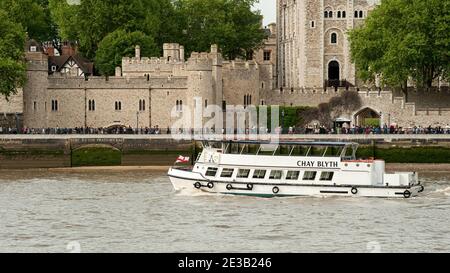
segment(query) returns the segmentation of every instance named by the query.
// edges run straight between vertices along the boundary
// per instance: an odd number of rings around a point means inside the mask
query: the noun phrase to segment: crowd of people
[[[426,127],[416,126],[407,128],[399,127],[395,125],[385,126],[353,126],[355,127],[346,126],[331,128],[323,126],[292,127],[284,128],[279,127],[275,129],[275,133],[288,134],[356,134],[354,135],[389,134],[450,134],[450,125],[442,126],[430,126]],[[0,127],[0,134],[15,134],[38,135],[70,135],[74,134],[83,135],[108,135],[112,134],[141,135],[152,135],[171,134],[171,128],[161,128],[158,126],[135,129],[131,127],[92,128],[89,127],[85,128],[26,128],[19,129],[10,127]],[[261,129],[251,128],[244,131],[234,130],[222,130],[222,134],[257,134],[262,132],[267,134],[271,133],[269,129]],[[180,129],[173,133],[179,134],[186,133],[194,133],[194,130],[190,129],[185,130]],[[204,134],[217,133],[212,129],[200,132]]]
[[[409,127],[407,128],[394,125],[389,126],[385,124],[384,126],[358,126],[348,127],[344,126],[342,127],[328,128],[324,126],[310,127],[301,128],[289,127],[288,134],[343,134],[366,135],[375,135],[402,134],[450,134],[450,125],[442,126],[431,126],[425,127],[419,126]]]
[[[130,135],[137,134],[143,134],[156,135],[164,133],[167,133],[167,131],[163,132],[157,125],[153,127],[147,127],[138,129],[130,127],[121,127],[99,128],[95,128],[87,127],[83,128],[79,127],[73,128],[22,128],[20,129],[8,127],[9,128],[0,127],[0,134],[15,134],[38,135],[70,135],[74,134],[83,135],[98,135],[121,134],[126,134]]]

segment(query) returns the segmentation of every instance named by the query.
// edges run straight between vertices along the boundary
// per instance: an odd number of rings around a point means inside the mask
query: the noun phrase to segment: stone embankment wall
[[[170,139],[128,139],[117,137],[81,138],[52,138],[48,139],[42,138],[37,139],[33,138],[9,138],[7,136],[0,138],[0,169],[56,168],[79,166],[115,165],[132,166],[168,166],[173,164],[179,155],[190,156],[194,153],[193,148],[192,141],[178,141]],[[119,154],[119,160],[109,158],[117,150]]]

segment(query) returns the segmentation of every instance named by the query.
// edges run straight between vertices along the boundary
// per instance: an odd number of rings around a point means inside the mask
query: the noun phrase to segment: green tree
[[[262,45],[265,36],[264,32],[261,28],[262,17],[259,12],[252,11],[253,5],[259,1],[256,0],[178,0],[175,3],[184,37],[181,41],[186,47],[187,52],[198,51],[207,51],[211,44],[218,44],[224,56],[229,59],[233,59],[237,57],[245,57],[247,53]]]
[[[42,42],[55,39],[56,33],[56,29],[51,18],[47,0],[0,0],[0,9],[3,9],[7,13],[10,20],[17,23],[20,23],[27,33],[29,38]]]
[[[100,43],[95,58],[96,67],[102,75],[114,75],[115,69],[117,66],[121,65],[122,57],[132,57],[135,53],[135,46],[138,45],[141,47],[141,54],[144,56],[153,56],[157,55],[159,50],[152,37],[148,36],[141,32],[135,32],[127,33],[125,30],[119,29],[107,35]]]
[[[107,35],[119,29],[122,29],[128,32],[140,31],[149,36],[153,37],[157,43],[167,42],[167,40],[171,40],[176,30],[173,26],[174,21],[172,17],[174,10],[170,0],[82,0],[80,5],[68,5],[65,1],[53,0],[49,0],[52,14],[59,27],[60,34],[63,39],[78,40],[80,45],[80,50],[87,58],[94,59],[100,43]]]
[[[23,56],[23,51],[25,44],[25,32],[21,25],[11,21],[5,11],[0,10],[0,94],[4,96],[8,99],[8,97],[17,92],[17,89],[23,86],[26,80],[26,67]]]
[[[363,26],[355,29],[349,33],[352,58],[356,65],[359,78],[368,81],[373,81],[376,75],[382,75],[382,79],[385,84],[395,87],[401,87],[403,91],[407,92],[407,80],[410,78],[414,80],[419,88],[430,87],[435,79],[441,76],[449,78],[450,48],[450,0],[383,0],[380,6],[370,13]]]

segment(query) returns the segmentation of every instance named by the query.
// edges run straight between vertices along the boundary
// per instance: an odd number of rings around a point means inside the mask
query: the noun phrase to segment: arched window
[[[358,18],[358,11],[355,10],[354,15],[355,18]]]
[[[331,36],[331,44],[337,44],[337,34],[336,33],[332,33]]]
[[[328,11],[325,11],[324,14],[324,18],[328,18]]]
[[[362,9],[360,12],[359,10],[359,18],[363,18],[364,16]]]
[[[95,100],[89,100],[88,105],[88,110],[91,111],[95,111]]]
[[[342,11],[342,18],[346,18],[346,11]]]
[[[341,11],[338,11],[337,14],[337,18],[341,18]]]
[[[333,18],[333,11],[329,11],[329,18]]]
[[[180,108],[180,111],[183,111],[183,102],[184,101],[180,100],[180,106],[179,104]]]
[[[179,100],[176,100],[176,111],[179,111]]]
[[[144,104],[146,104],[145,100],[142,100],[142,111],[145,111],[146,109],[146,105]]]

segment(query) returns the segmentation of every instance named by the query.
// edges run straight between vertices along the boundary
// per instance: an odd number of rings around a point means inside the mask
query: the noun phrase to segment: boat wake
[[[443,194],[447,196],[450,196],[450,186],[445,188],[440,189],[436,189],[435,191],[430,192],[430,194]]]

